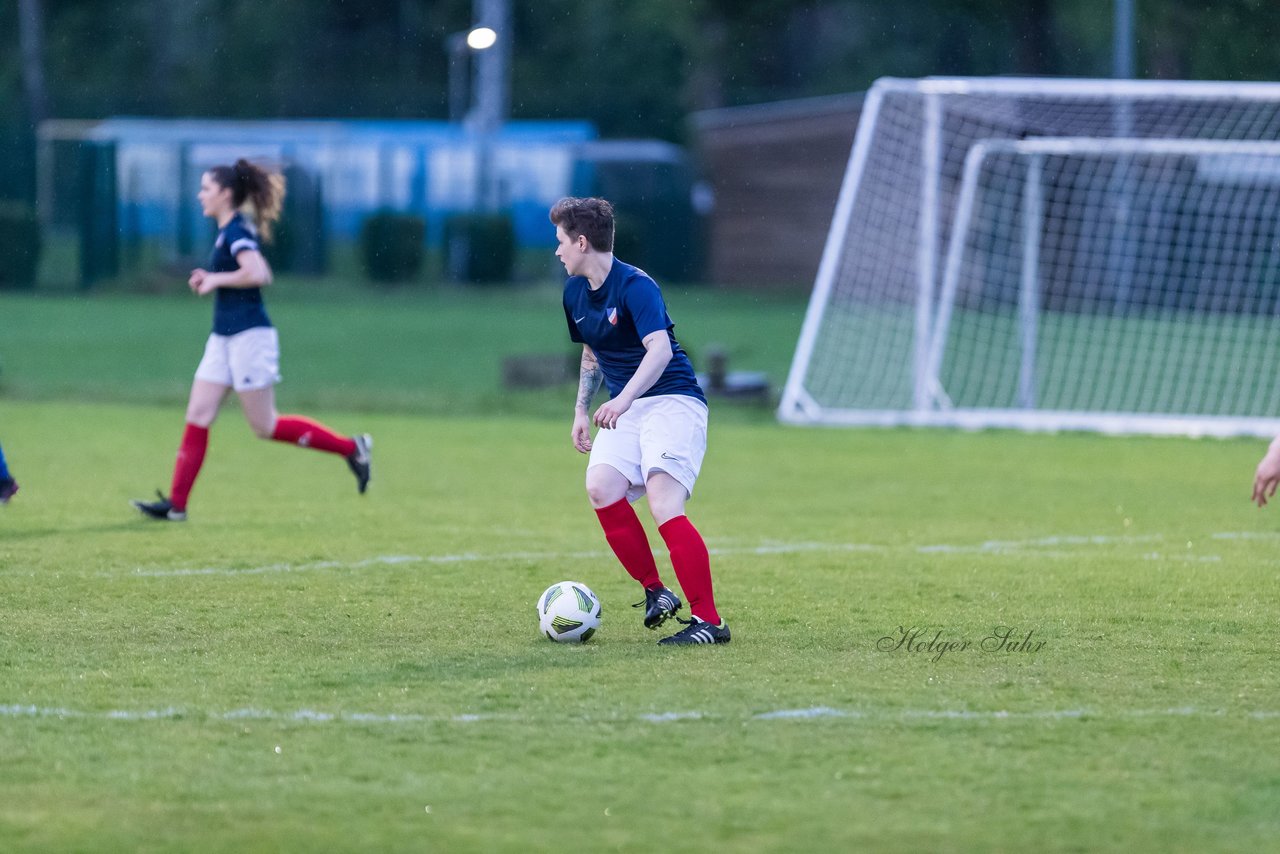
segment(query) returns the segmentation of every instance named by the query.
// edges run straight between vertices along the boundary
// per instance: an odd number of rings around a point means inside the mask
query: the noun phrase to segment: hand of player
[[[590,453],[592,446],[590,435],[590,423],[586,412],[579,412],[575,414],[571,435],[571,439],[576,450],[583,454]]]
[[[1257,466],[1253,487],[1252,500],[1260,507],[1266,506],[1269,498],[1274,496],[1280,481],[1280,447],[1274,442]]]
[[[189,277],[188,284],[192,292],[198,294],[202,293],[200,289],[208,272],[201,268],[197,268],[192,271]]]
[[[608,401],[596,410],[593,421],[596,425],[604,429],[615,429],[619,418],[630,408],[631,402],[621,398],[615,398]]]

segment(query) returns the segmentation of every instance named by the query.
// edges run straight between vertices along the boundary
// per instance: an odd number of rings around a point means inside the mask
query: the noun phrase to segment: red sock
[[[170,500],[175,510],[185,511],[191,489],[201,468],[206,452],[209,432],[208,428],[188,423],[185,428],[184,434],[177,454],[170,493]]]
[[[277,422],[271,438],[276,441],[286,442],[348,457],[356,451],[356,445],[353,439],[340,436],[325,426],[306,417],[293,415],[282,415],[277,418]]]
[[[671,519],[659,527],[659,531],[668,547],[677,579],[688,601],[690,613],[700,619],[716,625],[720,625],[720,618],[714,602],[709,553],[702,537],[686,516],[682,515]]]
[[[624,498],[613,504],[595,510],[608,542],[627,572],[647,589],[662,586],[653,554],[645,531],[631,504]]]

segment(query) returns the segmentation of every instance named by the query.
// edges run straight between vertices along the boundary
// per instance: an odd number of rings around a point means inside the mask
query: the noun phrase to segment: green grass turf
[[[895,431],[807,431],[746,424],[713,425],[711,452],[691,512],[716,552],[719,597],[736,639],[721,649],[660,650],[629,607],[637,592],[607,553],[580,491],[581,465],[560,422],[526,418],[467,419],[317,412],[339,427],[375,432],[378,480],[362,499],[339,460],[252,439],[233,411],[224,414],[185,526],[143,522],[124,503],[166,477],[176,426],[172,408],[24,402],[4,405],[4,440],[25,490],[0,515],[0,745],[0,840],[6,850],[612,850],[729,850],[1265,850],[1280,833],[1280,686],[1272,636],[1280,603],[1274,518],[1244,501],[1257,443]],[[584,648],[559,647],[537,636],[533,602],[547,583],[569,577],[590,583],[605,603],[603,630]],[[1039,652],[912,652],[877,649],[902,624],[977,642],[1003,624],[1045,642]],[[830,716],[770,717],[771,713],[818,709]]]
[[[1038,408],[1047,410],[1269,417],[1280,410],[1280,391],[1272,380],[1280,347],[1280,330],[1270,317],[1168,311],[1115,315],[1045,311],[1038,319],[1034,396]],[[915,317],[912,304],[893,308],[834,305],[825,316],[805,387],[821,404],[838,409],[910,409],[913,405],[912,353]],[[1016,311],[957,309],[951,317],[939,382],[957,408],[1019,409],[1019,375],[1022,359],[1021,325]]]
[[[283,277],[267,294],[268,310],[281,335],[281,404],[287,407],[478,415],[499,412],[559,417],[571,415],[577,363],[561,394],[503,388],[503,359],[527,354],[573,357],[582,350],[568,340],[558,287],[543,284],[517,288],[439,287],[419,290],[363,288],[339,282]],[[192,297],[180,283],[169,293],[150,295],[103,293],[43,295],[0,294],[0,393],[9,399],[67,398],[183,405],[209,329],[211,304]],[[765,371],[776,388],[784,382],[805,307],[804,298],[727,293],[700,287],[666,288],[678,338],[705,370],[705,356],[717,347],[728,355],[730,370]]]
[[[563,347],[553,290],[362,296],[331,289],[308,300],[283,288],[271,307],[285,334],[283,405],[376,437],[376,482],[362,499],[340,460],[253,439],[233,405],[221,415],[185,526],[139,520],[125,502],[166,484],[208,306],[168,297],[2,297],[0,438],[24,490],[0,514],[0,850],[867,851],[1266,851],[1280,833],[1280,676],[1273,635],[1280,604],[1280,523],[1245,500],[1260,443],[954,432],[797,430],[778,427],[762,412],[713,406],[708,458],[690,513],[713,549],[719,602],[736,638],[727,648],[659,649],[628,605],[639,595],[607,550],[581,491],[582,459],[568,447],[570,387],[508,395],[499,385],[496,354]],[[688,290],[672,309],[695,350],[717,336],[742,368],[784,369],[798,324],[797,304]],[[589,583],[605,603],[603,630],[585,647],[560,647],[537,636],[533,601],[548,584],[569,577]],[[972,646],[948,651],[889,649],[901,625]],[[1036,651],[980,649],[998,625],[1033,633]]]

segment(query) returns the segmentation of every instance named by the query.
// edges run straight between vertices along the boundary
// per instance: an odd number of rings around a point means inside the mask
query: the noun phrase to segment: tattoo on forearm
[[[603,379],[603,372],[599,365],[598,361],[594,356],[584,353],[581,361],[580,372],[580,381],[577,402],[577,406],[585,409],[589,409],[591,402]]]

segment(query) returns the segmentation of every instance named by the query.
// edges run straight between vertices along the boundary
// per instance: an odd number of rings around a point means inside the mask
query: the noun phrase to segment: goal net
[[[1280,85],[1193,82],[1005,79],[880,80],[869,91],[779,415],[792,423],[965,426],[1221,435],[1280,432],[1280,142]]]

